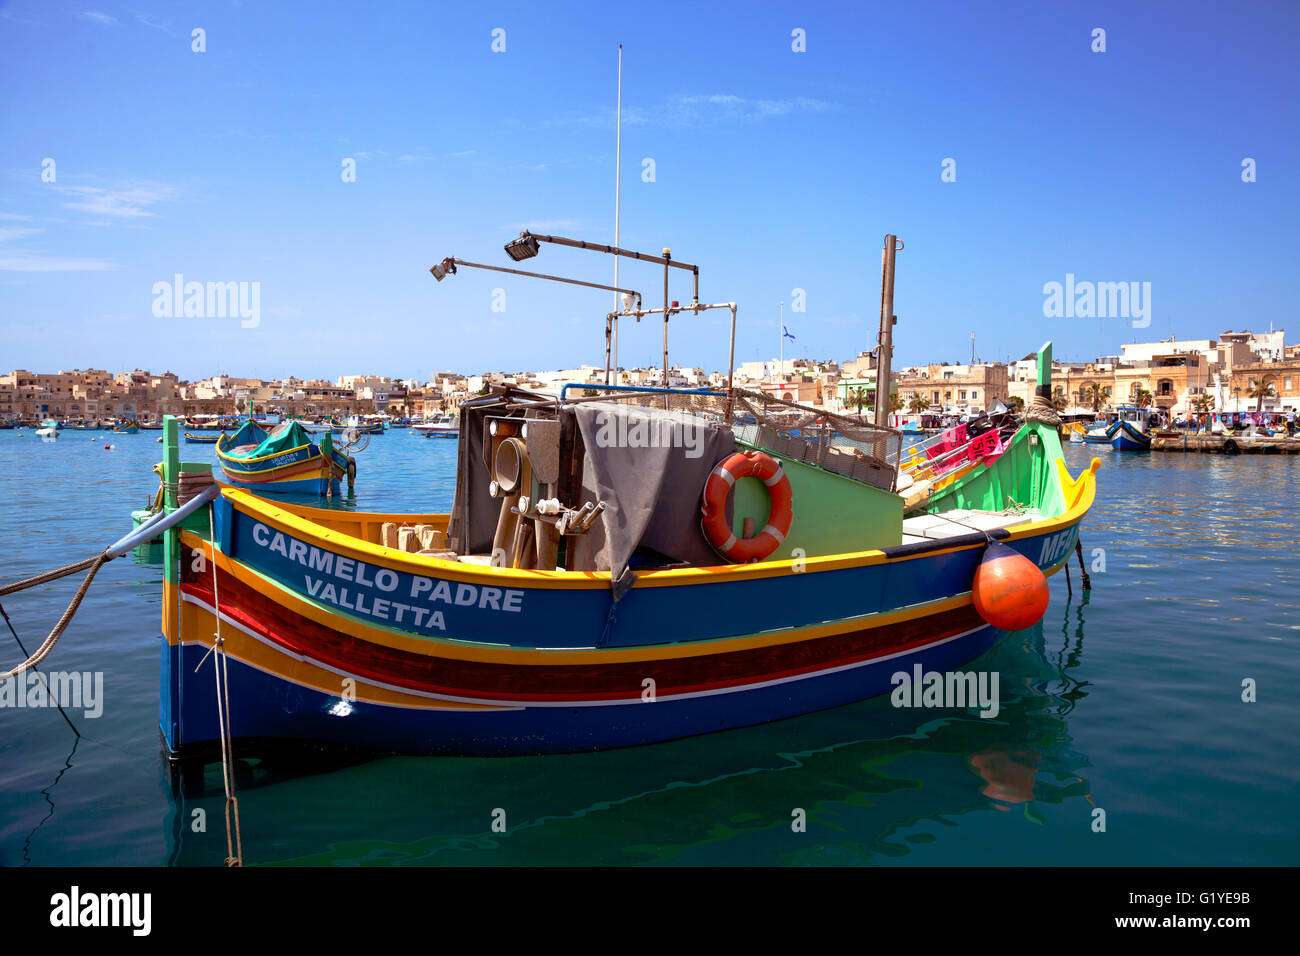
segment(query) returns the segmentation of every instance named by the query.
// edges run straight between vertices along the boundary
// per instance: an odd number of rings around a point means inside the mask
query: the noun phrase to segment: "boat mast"
[[[621,174],[621,73],[622,45],[620,42],[618,56],[617,106],[616,119],[616,185],[615,208],[615,226],[614,247],[619,247],[620,196]],[[614,317],[612,331],[612,362],[607,364],[611,366],[614,379],[618,381],[618,319]],[[619,256],[614,256],[614,287],[619,285]],[[620,311],[619,294],[615,293],[615,312]],[[610,384],[611,369],[607,367],[606,384]]]
[[[893,313],[895,254],[904,247],[894,234],[887,234],[882,251],[882,284],[880,324],[877,363],[877,384],[875,400],[875,424],[881,427],[888,427],[891,361],[892,357],[892,327],[898,319]]]

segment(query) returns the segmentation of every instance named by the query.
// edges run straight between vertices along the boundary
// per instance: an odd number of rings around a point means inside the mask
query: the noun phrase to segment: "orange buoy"
[[[975,572],[972,588],[973,603],[980,616],[991,625],[1003,631],[1016,631],[1030,627],[1042,619],[1048,605],[1050,593],[1045,575],[1032,561],[1000,542],[990,541]]]
[[[106,450],[110,450],[113,446],[110,444],[106,444],[102,447]]]

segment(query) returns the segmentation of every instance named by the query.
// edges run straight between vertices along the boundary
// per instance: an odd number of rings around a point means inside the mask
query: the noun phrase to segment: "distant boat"
[[[218,458],[228,483],[260,493],[339,494],[339,480],[346,476],[350,487],[356,474],[355,461],[335,449],[331,436],[325,435],[317,445],[301,426],[293,422],[284,423],[267,432],[251,419],[245,421],[234,434],[222,434],[217,441]]]
[[[140,429],[139,422],[133,419],[125,422],[118,422],[112,429],[114,433],[131,434],[137,434]]]
[[[457,437],[459,433],[459,425],[455,417],[448,414],[430,422],[425,422],[412,426],[412,430],[428,437]]]
[[[1119,418],[1113,425],[1111,442],[1114,448],[1121,450],[1149,450],[1151,446],[1151,435],[1149,429],[1150,411],[1144,407],[1124,405],[1119,407]]]
[[[184,430],[184,435],[186,443],[206,444],[216,444],[224,433],[209,435],[197,435],[191,434],[188,430]]]
[[[36,431],[36,436],[47,439],[57,439],[59,429],[57,423],[49,422],[43,422],[41,427]]]
[[[1111,444],[1113,436],[1118,427],[1118,423],[1101,421],[1096,423],[1081,435],[1083,443],[1100,444]]]
[[[331,418],[331,427],[334,432],[355,431],[360,435],[367,435],[382,434],[384,430],[383,422],[366,423],[357,416],[352,416],[345,422],[340,422],[336,419]]]

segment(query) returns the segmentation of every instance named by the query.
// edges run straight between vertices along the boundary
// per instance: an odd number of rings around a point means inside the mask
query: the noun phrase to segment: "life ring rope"
[[[793,522],[792,495],[789,479],[779,461],[759,451],[735,452],[717,465],[706,480],[703,495],[701,528],[708,541],[721,556],[736,563],[751,563],[765,559],[784,543]],[[739,478],[756,477],[767,487],[771,503],[768,519],[762,530],[751,538],[740,538],[736,536],[726,518],[726,502]]]

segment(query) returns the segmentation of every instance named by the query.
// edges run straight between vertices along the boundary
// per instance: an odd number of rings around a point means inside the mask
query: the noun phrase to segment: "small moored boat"
[[[331,436],[325,434],[317,445],[299,424],[291,422],[278,425],[269,432],[249,418],[232,434],[223,433],[215,443],[219,461],[228,483],[260,493],[289,493],[325,496],[339,494],[340,480],[346,477],[351,488],[357,468],[353,459],[334,448]]]

